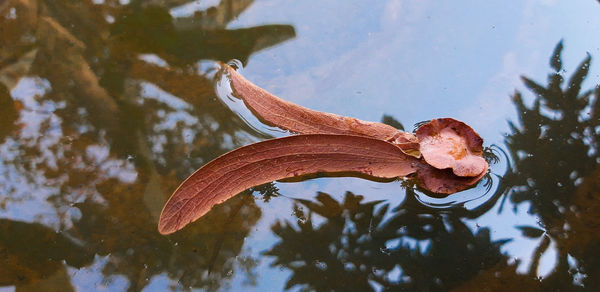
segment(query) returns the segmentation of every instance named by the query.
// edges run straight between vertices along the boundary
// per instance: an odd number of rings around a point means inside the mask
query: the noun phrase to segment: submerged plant
[[[483,157],[482,139],[470,126],[451,118],[435,119],[420,126],[415,135],[382,123],[363,121],[358,119],[313,110],[282,100],[248,81],[231,67],[223,63],[221,73],[228,76],[235,96],[241,99],[265,123],[276,126],[296,134],[292,136],[264,141],[236,149],[217,158],[200,168],[180,185],[167,202],[161,214],[158,228],[160,233],[167,234],[174,232],[207,213],[216,205],[251,187],[281,179],[319,173],[340,173],[348,175],[360,175],[368,178],[389,179],[408,176],[416,173],[420,186],[434,193],[451,194],[471,187],[485,175],[489,166]]]

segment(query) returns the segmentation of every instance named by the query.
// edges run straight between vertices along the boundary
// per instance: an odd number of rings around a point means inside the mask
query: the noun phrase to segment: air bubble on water
[[[233,59],[229,61],[228,60],[227,65],[228,65],[232,67],[233,69],[237,71],[239,69],[243,68],[243,64],[240,60],[236,59]]]

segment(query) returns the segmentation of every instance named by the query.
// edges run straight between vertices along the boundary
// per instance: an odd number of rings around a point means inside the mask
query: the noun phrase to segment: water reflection
[[[73,291],[63,262],[72,267],[80,268],[91,263],[93,258],[93,252],[78,242],[65,235],[57,233],[52,229],[37,223],[28,223],[4,219],[0,219],[0,262],[0,286],[6,286],[13,285],[19,287],[27,287],[35,289],[52,286],[58,290],[67,291]]]
[[[82,217],[69,232],[86,241],[86,247],[101,256],[111,255],[108,262],[101,271],[107,277],[118,275],[126,276],[129,281],[129,290],[136,291],[146,286],[152,276],[165,273],[172,279],[177,279],[177,286],[182,287],[214,290],[220,287],[223,281],[229,278],[234,270],[238,269],[245,274],[250,283],[255,275],[253,258],[246,255],[240,255],[245,238],[261,216],[261,211],[254,203],[253,197],[246,195],[241,195],[234,198],[233,202],[221,205],[197,223],[185,234],[180,233],[168,238],[157,233],[155,221],[147,210],[135,210],[140,213],[132,217],[130,208],[108,208],[100,204],[88,201],[75,205],[82,213]],[[109,206],[120,204],[127,206],[134,206],[138,203],[142,186],[137,187],[137,191],[133,188],[124,188],[119,184],[107,185],[107,190],[115,193],[114,202],[109,202]]]
[[[285,287],[313,291],[352,290],[467,290],[483,287],[503,290],[521,288],[549,290],[556,289],[572,291],[598,286],[598,263],[595,254],[600,243],[597,235],[600,177],[598,170],[598,132],[600,117],[600,89],[583,90],[582,85],[590,66],[591,56],[587,56],[568,79],[565,86],[561,56],[563,45],[561,41],[554,50],[550,62],[553,70],[545,87],[523,76],[526,86],[535,94],[533,105],[527,106],[520,92],[514,94],[513,99],[519,115],[519,123],[510,123],[512,132],[505,138],[512,164],[493,195],[477,209],[450,208],[441,212],[423,206],[413,188],[407,187],[407,200],[389,212],[389,204],[380,201],[362,202],[364,197],[348,192],[343,201],[336,201],[329,194],[319,193],[314,200],[298,200],[293,208],[298,220],[278,221],[271,229],[280,241],[264,254],[275,258],[272,265],[284,267],[292,272]],[[516,214],[518,205],[529,202],[529,213],[539,218],[537,226],[523,225],[514,226],[524,237],[538,241],[529,261],[528,273],[517,272],[520,262],[501,250],[503,245],[513,239],[492,240],[489,228],[470,229],[465,223],[469,218],[477,218],[500,203],[500,213],[505,201],[497,202],[501,198],[510,198]],[[556,260],[549,274],[539,277],[541,258],[555,248]]]
[[[473,233],[453,212],[440,213],[422,206],[412,199],[391,211],[388,204],[379,201],[363,202],[362,196],[348,192],[340,203],[327,194],[319,192],[315,202],[301,199],[293,208],[300,209],[297,222],[280,222],[272,226],[273,231],[281,240],[265,254],[276,258],[273,264],[290,269],[293,274],[287,281],[286,289],[298,285],[308,290],[323,291],[368,291],[375,287],[391,290],[428,291],[452,289],[481,272],[506,262],[507,256],[500,253],[500,246],[507,240],[495,241],[490,240],[489,228],[482,228]]]
[[[66,267],[80,268],[91,263],[95,255],[109,258],[100,269],[106,279],[119,275],[127,278],[129,291],[138,291],[145,287],[154,275],[166,275],[173,280],[172,289],[193,288],[216,290],[237,270],[253,284],[255,276],[255,260],[242,252],[243,241],[262,214],[250,196],[241,196],[225,204],[194,226],[193,231],[167,238],[156,233],[156,224],[159,212],[171,190],[189,173],[207,161],[236,146],[261,137],[215,99],[210,66],[205,66],[207,60],[225,61],[235,58],[246,61],[252,53],[294,37],[294,28],[288,25],[269,25],[238,29],[226,29],[226,25],[251,5],[253,1],[222,1],[215,6],[186,17],[173,18],[171,9],[191,1],[131,1],[127,6],[116,0],[98,1],[26,1],[9,0],[0,4],[0,21],[0,98],[2,117],[0,125],[1,155],[2,216],[46,224],[0,220],[0,260],[3,271],[1,285],[26,285],[59,273],[64,283],[69,284]]]
[[[253,53],[295,36],[293,26],[271,25],[228,30],[228,24],[255,2],[249,0],[221,1],[214,7],[182,12],[190,0],[116,1],[28,1],[0,1],[0,223],[0,286],[34,289],[56,287],[63,292],[81,288],[77,281],[105,285],[109,289],[139,291],[157,279],[165,290],[228,290],[228,283],[240,278],[251,285],[270,276],[269,263],[285,271],[286,287],[313,290],[468,290],[592,290],[600,285],[600,263],[596,254],[600,247],[599,158],[600,89],[582,86],[591,64],[591,56],[585,57],[574,73],[567,76],[561,59],[562,43],[557,46],[550,60],[551,72],[547,85],[523,78],[531,93],[512,95],[520,120],[512,122],[505,146],[512,162],[508,172],[485,196],[484,185],[441,201],[426,197],[404,181],[402,202],[365,200],[380,193],[376,188],[360,193],[351,189],[339,200],[331,193],[319,193],[314,200],[295,199],[291,210],[270,210],[270,204],[289,199],[277,189],[278,183],[254,188],[220,205],[185,230],[168,237],[160,236],[156,229],[158,214],[169,193],[192,171],[226,151],[265,137],[221,102],[214,92],[212,61],[247,60]],[[507,225],[501,219],[513,207],[518,218],[524,206],[539,224],[520,223],[508,227],[522,235],[504,238],[493,235]],[[536,241],[524,273],[509,244],[525,239]],[[249,250],[248,244],[263,219],[273,238],[263,250]],[[485,227],[473,227],[473,220],[489,215],[500,219]],[[549,274],[540,275],[544,257],[556,255]],[[401,129],[402,124],[386,115],[383,120]],[[284,218],[291,211],[295,218]],[[463,206],[474,201],[475,207]]]
[[[542,280],[541,285],[546,288],[571,290],[574,286],[599,287],[599,267],[594,255],[600,244],[598,235],[599,187],[599,158],[600,94],[599,89],[585,90],[581,86],[587,76],[591,61],[589,53],[570,77],[564,76],[561,55],[564,45],[559,41],[550,59],[552,70],[548,77],[548,85],[542,85],[526,77],[521,78],[534,95],[533,105],[527,106],[518,90],[512,97],[520,119],[519,124],[510,123],[512,131],[505,140],[514,164],[512,169],[503,179],[511,186],[508,194],[515,207],[524,203],[529,203],[529,212],[539,218],[538,226],[521,226],[524,236],[536,239],[539,243],[535,250],[529,270],[529,275],[536,276],[541,256],[548,251],[551,244],[556,250],[556,263],[550,274]]]

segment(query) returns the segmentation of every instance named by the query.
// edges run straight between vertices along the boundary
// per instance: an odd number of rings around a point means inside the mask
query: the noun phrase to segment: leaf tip
[[[179,229],[175,223],[174,225],[168,217],[170,216],[165,216],[165,211],[163,208],[163,211],[160,216],[158,226],[158,232],[162,235],[167,235],[175,232],[182,228],[180,226]],[[165,204],[165,209],[167,208],[168,204],[168,202],[166,206]]]

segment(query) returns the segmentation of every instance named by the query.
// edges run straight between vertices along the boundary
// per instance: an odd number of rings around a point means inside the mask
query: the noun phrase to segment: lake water
[[[0,0],[0,291],[282,291],[451,291],[597,291],[600,287],[600,81],[600,37],[600,2],[592,0],[458,1],[404,0],[371,1],[215,0],[200,1],[178,0]],[[284,99],[310,108],[377,122],[390,116],[410,132],[418,122],[440,117],[453,117],[473,126],[497,159],[491,159],[490,173],[477,187],[445,197],[430,196],[406,181],[380,182],[353,177],[324,177],[273,183],[250,189],[221,204],[199,220],[170,236],[159,235],[157,225],[162,206],[180,183],[196,169],[229,150],[289,133],[261,123],[241,102],[230,99],[214,71],[218,63],[235,59],[244,67],[238,70],[249,80]]]

